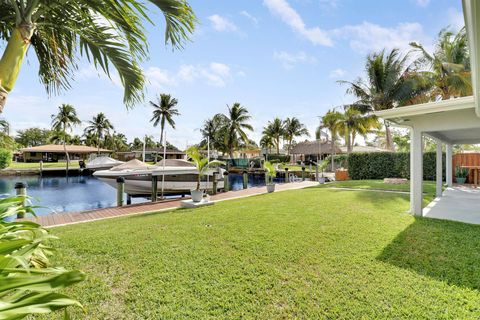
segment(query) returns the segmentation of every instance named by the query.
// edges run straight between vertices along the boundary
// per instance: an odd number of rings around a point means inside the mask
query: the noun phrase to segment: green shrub
[[[9,150],[0,148],[0,169],[4,169],[10,166],[10,165],[12,161],[12,152]]]
[[[268,161],[272,162],[273,163],[286,163],[290,162],[290,157],[289,155],[275,154],[268,154]]]
[[[394,178],[410,178],[410,153],[378,152],[380,153],[353,153],[348,158],[348,167],[350,177],[355,180],[375,179]],[[424,154],[423,159],[423,172],[424,180],[435,180],[436,176],[436,152],[429,152]],[[445,178],[445,156],[444,154],[442,163],[443,167],[443,175]]]

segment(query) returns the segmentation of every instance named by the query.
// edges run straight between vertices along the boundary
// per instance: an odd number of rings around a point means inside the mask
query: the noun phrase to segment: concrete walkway
[[[108,208],[82,212],[78,212],[51,214],[27,219],[36,222],[45,227],[50,227],[74,224],[99,220],[123,216],[164,211],[173,209],[180,208],[180,201],[185,199],[177,199],[159,202],[139,204]],[[243,190],[233,191],[218,194],[210,197],[211,201],[216,202],[247,197],[268,193],[265,186],[261,187],[256,187]],[[283,191],[301,189],[318,185],[318,183],[313,181],[300,182],[281,184],[276,184],[276,191]]]
[[[442,197],[437,198],[433,201],[425,208],[423,210],[424,217],[458,221],[473,224],[480,224],[480,189],[475,189],[468,187],[457,186],[445,189]]]

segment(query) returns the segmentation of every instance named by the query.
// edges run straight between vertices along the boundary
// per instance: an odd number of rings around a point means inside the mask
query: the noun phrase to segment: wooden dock
[[[81,223],[131,215],[158,212],[175,209],[181,207],[180,201],[187,198],[178,199],[147,203],[100,209],[90,211],[52,214],[40,216],[36,218],[27,218],[27,220],[34,221],[45,227],[53,227]],[[267,193],[266,187],[262,186],[235,191],[231,191],[210,196],[210,200],[216,202],[247,197],[263,194]],[[318,185],[318,183],[311,181],[304,181],[292,183],[277,184],[275,192],[299,189]]]

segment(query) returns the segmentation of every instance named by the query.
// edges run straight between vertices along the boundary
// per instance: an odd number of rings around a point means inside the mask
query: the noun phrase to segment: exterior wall
[[[24,162],[41,162],[39,161],[48,162],[53,162],[66,161],[66,156],[63,152],[61,153],[51,152],[45,153],[47,152],[24,152],[23,156]],[[86,160],[89,154],[81,153],[83,154],[75,153],[69,153],[70,160]]]

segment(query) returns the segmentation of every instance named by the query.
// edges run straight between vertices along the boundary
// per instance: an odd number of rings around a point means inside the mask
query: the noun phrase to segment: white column
[[[423,198],[423,148],[422,133],[420,130],[412,128],[410,131],[411,140],[410,157],[410,212],[417,216],[422,216]]]
[[[443,192],[442,187],[443,189],[443,170],[442,161],[443,163],[442,141],[440,140],[436,140],[436,197],[441,197]]]
[[[448,187],[452,187],[453,183],[453,158],[452,160],[453,154],[453,148],[452,144],[447,144],[446,147],[446,182]]]

